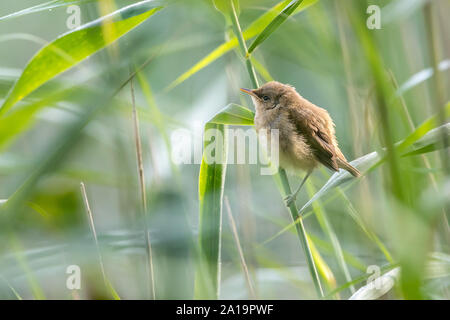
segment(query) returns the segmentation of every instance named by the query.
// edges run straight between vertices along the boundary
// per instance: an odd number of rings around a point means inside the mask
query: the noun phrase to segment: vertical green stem
[[[254,88],[258,88],[260,86],[259,85],[255,71],[251,62],[250,59],[244,58],[246,57],[247,49],[246,43],[244,38],[242,32],[237,15],[233,2],[234,1],[230,1],[231,3],[232,10],[231,14],[233,30],[238,40],[240,49],[241,49],[241,53],[245,60],[245,62],[250,79]]]
[[[288,207],[293,221],[299,221],[295,225],[300,242],[304,252],[307,263],[318,297],[322,298],[324,296],[317,269],[314,262],[313,257],[308,241],[302,218],[298,214],[298,210],[294,202]],[[259,87],[258,81],[251,60],[246,58],[247,47],[241,29],[233,1],[230,1],[232,9],[231,16],[234,34],[238,39],[242,55],[245,59],[248,72],[252,83],[255,88]],[[282,197],[292,193],[286,173],[284,169],[280,168],[277,174],[274,178],[280,182],[281,189],[280,193]]]
[[[222,212],[223,197],[225,178],[227,163],[227,142],[223,124],[208,123],[205,125],[204,146],[204,150],[208,150],[212,143],[215,148],[215,152],[213,157],[209,152],[204,152],[199,177],[199,230],[198,245],[199,249],[198,264],[195,280],[195,292],[194,294],[196,299],[219,299],[220,293],[221,263]],[[212,139],[206,135],[209,130],[215,131]]]

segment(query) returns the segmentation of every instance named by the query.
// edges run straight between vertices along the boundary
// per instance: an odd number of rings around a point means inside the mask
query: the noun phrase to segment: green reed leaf
[[[58,38],[43,48],[34,56],[25,68],[21,76],[9,93],[6,99],[0,109],[0,115],[4,114],[18,102],[27,96],[35,90],[59,74],[73,67],[88,57],[111,43],[137,26],[162,8],[163,7],[149,7],[150,1],[141,1],[141,2],[128,6],[117,11],[85,25]],[[106,35],[106,30],[111,31]]]

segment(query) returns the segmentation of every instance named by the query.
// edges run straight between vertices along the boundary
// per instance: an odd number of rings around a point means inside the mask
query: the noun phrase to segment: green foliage
[[[73,67],[99,50],[111,43],[137,26],[159,10],[162,7],[150,8],[142,7],[142,4],[146,5],[148,1],[144,1],[117,11],[116,13],[102,18],[83,26],[60,37],[43,48],[34,56],[25,68],[21,76],[8,95],[0,109],[0,115],[4,114],[18,102],[27,96],[32,92],[57,75]],[[132,15],[125,18],[121,17],[129,15],[130,12]]]
[[[199,180],[199,248],[200,254],[198,264],[203,267],[197,269],[196,279],[195,298],[202,299],[217,299],[219,295],[221,247],[223,194],[225,179],[227,155],[227,146],[224,134],[224,124],[209,123],[205,125],[205,133],[209,130],[215,130],[216,135],[214,140],[210,141],[205,138],[204,150],[208,150],[212,149],[210,144],[214,144],[214,154],[205,151],[200,169]],[[219,138],[219,133],[223,138]]]

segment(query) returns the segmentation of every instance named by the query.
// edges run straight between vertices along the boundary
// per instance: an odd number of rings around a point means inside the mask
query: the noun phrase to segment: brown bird
[[[338,146],[333,121],[326,110],[315,105],[296,92],[295,88],[272,80],[255,90],[241,88],[242,91],[250,95],[256,108],[256,113],[254,122],[257,132],[264,128],[269,134],[271,129],[279,129],[279,154],[280,166],[286,169],[302,169],[308,173],[294,193],[286,197],[285,200],[288,206],[294,201],[298,193],[314,168],[321,164],[336,172],[341,168],[346,170],[355,177],[360,177],[360,172],[348,163]]]

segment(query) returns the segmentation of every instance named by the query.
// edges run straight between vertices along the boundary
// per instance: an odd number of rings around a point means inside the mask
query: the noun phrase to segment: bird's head
[[[271,81],[256,89],[249,89],[241,88],[240,90],[248,94],[252,97],[253,102],[257,111],[264,111],[273,110],[284,105],[288,105],[290,99],[294,98],[295,95],[298,95],[293,87],[276,81]]]

